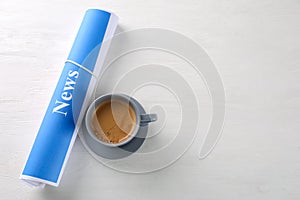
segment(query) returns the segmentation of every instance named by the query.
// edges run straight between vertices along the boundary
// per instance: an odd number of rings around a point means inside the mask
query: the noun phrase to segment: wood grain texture
[[[225,1],[209,0],[153,0],[148,2],[133,0],[100,1],[60,0],[45,1],[31,0],[13,0],[0,2],[0,86],[0,199],[7,200],[28,199],[32,200],[51,199],[204,199],[287,199],[292,200],[300,199],[300,114],[300,69],[300,2],[296,0],[229,0]],[[119,173],[101,165],[89,155],[77,139],[59,188],[47,187],[42,190],[29,187],[20,182],[18,178],[36,134],[85,10],[91,7],[108,9],[120,16],[120,23],[124,30],[152,27],[167,28],[184,34],[199,43],[208,53],[216,65],[223,79],[227,97],[227,116],[223,136],[213,154],[203,161],[197,160],[195,152],[198,148],[194,146],[175,165],[159,172],[141,175]]]

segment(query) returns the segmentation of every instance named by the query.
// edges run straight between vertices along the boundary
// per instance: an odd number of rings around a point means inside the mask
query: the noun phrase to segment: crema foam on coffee
[[[100,140],[107,143],[111,143],[116,144],[121,142],[129,138],[134,129],[136,125],[136,115],[134,110],[131,105],[124,101],[120,100],[106,100],[96,107],[92,117],[92,126],[95,136]]]

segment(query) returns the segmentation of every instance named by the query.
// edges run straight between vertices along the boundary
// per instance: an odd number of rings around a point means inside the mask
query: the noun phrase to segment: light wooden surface
[[[0,81],[0,199],[7,200],[28,199],[32,200],[51,199],[203,199],[296,199],[300,199],[300,82],[300,2],[296,0],[229,0],[225,1],[209,0],[162,0],[140,1],[134,0],[120,1],[97,1],[61,0],[45,1],[31,0],[25,1],[13,0],[0,2],[0,62],[1,66]],[[108,9],[120,16],[120,23],[125,30],[150,27],[155,27],[171,29],[182,33],[198,42],[208,53],[216,65],[223,79],[227,97],[227,117],[222,138],[214,152],[207,159],[200,161],[195,159],[195,147],[191,148],[189,153],[169,168],[155,173],[140,175],[126,174],[114,171],[101,165],[86,152],[79,140],[76,142],[60,186],[41,189],[34,189],[20,182],[18,178],[51,96],[85,10],[91,7]]]

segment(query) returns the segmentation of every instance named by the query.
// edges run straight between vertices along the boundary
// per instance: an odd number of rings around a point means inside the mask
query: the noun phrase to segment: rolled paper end
[[[93,92],[96,82],[94,76],[99,74],[101,65],[96,64],[104,59],[107,52],[108,45],[101,45],[103,41],[112,38],[117,26],[118,17],[110,12],[96,9],[90,9],[86,12],[67,60],[71,62],[66,62],[55,90],[50,102],[43,120],[23,170],[21,174],[20,179],[32,186],[39,187],[43,187],[46,185],[58,186],[75,140],[85,112]],[[93,56],[90,55],[92,51]]]

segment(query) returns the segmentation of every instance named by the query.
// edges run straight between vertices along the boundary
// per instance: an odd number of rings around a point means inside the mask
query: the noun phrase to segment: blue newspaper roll
[[[71,150],[77,135],[78,130],[91,97],[96,83],[95,77],[100,73],[99,64],[96,65],[96,62],[102,62],[107,52],[108,47],[103,45],[103,42],[110,39],[114,34],[117,24],[118,18],[113,14],[105,11],[94,9],[89,9],[85,14],[73,45],[60,77],[59,81],[57,85],[43,120],[20,178],[33,186],[44,186],[46,184],[58,186]]]

